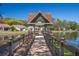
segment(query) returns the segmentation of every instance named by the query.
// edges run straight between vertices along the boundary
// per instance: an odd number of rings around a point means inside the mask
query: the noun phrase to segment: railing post
[[[75,51],[75,56],[79,56],[79,52]]]
[[[9,43],[9,56],[12,56],[13,54],[12,43],[13,45],[13,38],[14,40],[13,36],[8,40],[10,40]]]
[[[58,55],[63,56],[64,56],[64,48],[63,41],[64,43],[64,38],[62,36],[60,43],[60,52],[59,50],[60,54]]]
[[[53,36],[51,36],[51,42],[50,40],[51,48],[52,55],[55,55],[54,47]]]
[[[75,56],[79,56],[79,52],[75,50],[73,52],[74,57]]]
[[[24,43],[25,37],[24,33],[22,36],[23,40],[23,45]]]

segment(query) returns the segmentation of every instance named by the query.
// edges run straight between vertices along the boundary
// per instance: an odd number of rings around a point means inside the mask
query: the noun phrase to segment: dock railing
[[[79,49],[74,48],[76,47],[69,46],[65,44],[65,40],[64,37],[62,37],[58,39],[56,38],[58,37],[54,36],[52,32],[46,31],[47,32],[43,32],[44,37],[49,48],[52,54],[52,55],[57,56],[64,56],[65,50],[64,51],[65,48],[69,50],[71,53],[72,51],[72,54],[76,56],[79,55]]]
[[[14,55],[15,52],[16,52],[18,49],[21,48],[22,46],[25,46],[26,49],[26,52],[24,53],[24,55],[27,55],[28,51],[30,48],[33,42],[35,37],[34,37],[34,33],[33,32],[27,33],[27,34],[22,34],[22,35],[19,35],[15,37],[15,36],[12,36],[8,39],[9,41],[5,44],[4,45],[0,46],[0,48],[3,48],[4,47],[4,49],[7,49],[6,51],[7,51],[7,55],[10,56]],[[5,46],[5,47],[4,46]]]

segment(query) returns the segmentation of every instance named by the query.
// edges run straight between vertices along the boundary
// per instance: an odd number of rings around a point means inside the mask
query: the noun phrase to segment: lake
[[[7,36],[0,36],[0,55],[8,55],[10,52],[15,50],[20,43],[20,41],[23,41],[21,40],[16,39],[21,36],[19,35],[15,36],[11,36],[9,35]],[[13,41],[17,41],[13,43],[14,44],[10,43]],[[11,40],[10,41],[11,38],[15,38]]]
[[[61,33],[54,33],[53,35],[56,37],[57,40],[60,40],[61,39],[61,37],[64,37],[64,44],[69,47],[68,49],[64,47],[65,50],[67,55],[72,54],[72,53],[69,53],[69,52],[71,52],[72,49],[74,51],[74,50],[77,50],[77,52],[79,52],[78,50],[79,50],[79,32],[61,32]],[[58,44],[58,47],[59,47],[59,44]],[[70,50],[68,50],[70,48]],[[69,53],[69,54],[67,54],[67,53]],[[56,43],[57,46],[57,43]],[[68,51],[68,52],[67,52]]]

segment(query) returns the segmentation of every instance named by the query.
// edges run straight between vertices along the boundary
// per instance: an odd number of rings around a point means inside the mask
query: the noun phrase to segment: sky
[[[79,22],[78,19],[79,21],[79,4],[76,3],[72,4],[74,3],[69,4],[71,3],[3,3],[1,4],[0,5],[0,12],[4,17],[13,18],[25,20],[28,20],[28,17],[29,13],[36,13],[40,11],[44,13],[50,13],[51,14],[53,18],[58,18],[62,20],[71,21]]]

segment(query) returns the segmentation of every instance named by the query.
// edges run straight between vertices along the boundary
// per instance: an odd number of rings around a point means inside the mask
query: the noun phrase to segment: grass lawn
[[[27,33],[28,32],[22,31],[0,31],[0,36],[11,35],[19,35]]]
[[[73,53],[68,50],[69,49],[64,48],[64,56],[73,56]]]

